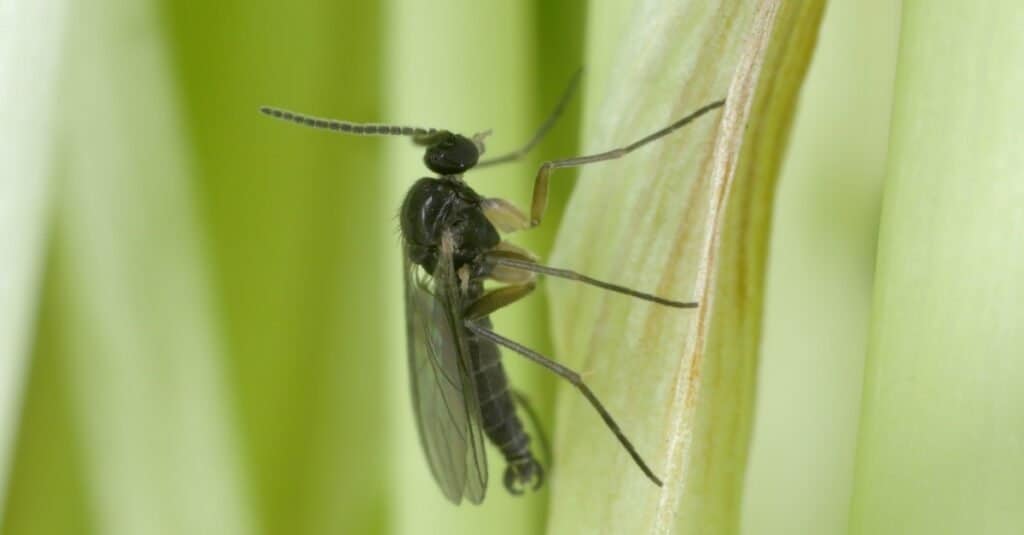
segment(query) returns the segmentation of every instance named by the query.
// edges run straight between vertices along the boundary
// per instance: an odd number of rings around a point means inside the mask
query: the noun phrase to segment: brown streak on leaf
[[[724,208],[735,171],[761,69],[779,7],[779,1],[765,0],[759,5],[752,30],[729,91],[715,149],[715,163],[711,177],[712,188],[708,214],[711,222],[703,247],[703,258],[700,264],[695,294],[704,305],[697,310],[697,317],[684,351],[683,362],[690,361],[687,377],[678,379],[686,385],[673,390],[683,390],[683,400],[675,399],[678,408],[669,412],[680,416],[668,428],[668,466],[665,485],[661,490],[652,528],[655,533],[668,533],[673,529],[685,481],[696,405],[700,391],[700,374],[710,318],[714,308],[714,294],[709,290],[714,287],[718,252],[724,219]]]
[[[602,112],[606,131],[621,138],[648,132],[650,123],[683,115],[700,103],[727,96],[727,107],[623,161],[585,171],[593,180],[582,179],[573,198],[580,208],[564,221],[555,255],[581,264],[593,275],[668,297],[701,302],[697,310],[675,311],[606,294],[581,293],[577,301],[560,309],[563,325],[575,325],[568,346],[598,373],[592,385],[666,484],[660,490],[645,486],[626,456],[602,442],[597,451],[591,445],[598,433],[582,422],[585,408],[576,398],[559,418],[572,433],[563,454],[563,478],[553,487],[552,534],[572,527],[590,532],[735,532],[753,398],[767,234],[778,159],[785,142],[785,129],[811,48],[805,37],[816,28],[821,2],[784,3],[779,0],[722,0],[712,3],[647,0],[645,13],[634,21]],[[599,481],[618,481],[622,484],[601,488]],[[661,10],[665,17],[647,17]]]

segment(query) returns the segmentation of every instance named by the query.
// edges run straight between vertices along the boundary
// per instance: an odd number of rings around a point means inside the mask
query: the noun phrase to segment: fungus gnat
[[[456,505],[464,498],[473,503],[483,502],[488,478],[484,436],[501,451],[507,463],[502,482],[511,494],[521,494],[526,486],[541,487],[544,471],[531,450],[530,440],[516,412],[517,403],[530,410],[523,397],[510,388],[500,359],[499,346],[512,350],[572,383],[589,402],[647,478],[660,487],[662,483],[578,373],[493,331],[490,314],[532,293],[537,275],[569,279],[674,308],[696,308],[698,303],[674,301],[538,263],[535,255],[502,239],[500,234],[530,229],[540,224],[546,207],[549,176],[553,170],[616,159],[669,134],[724,104],[724,99],[709,103],[675,122],[628,145],[601,153],[544,162],[536,173],[529,218],[506,199],[483,197],[464,182],[463,175],[472,169],[519,160],[532,149],[556,122],[580,80],[577,72],[554,110],[528,143],[516,151],[482,161],[486,132],[467,137],[442,129],[363,124],[312,117],[265,106],[260,111],[266,115],[311,127],[358,135],[393,135],[410,137],[414,143],[425,148],[424,165],[437,176],[420,178],[409,190],[400,208],[400,228],[403,246],[408,356],[413,403],[419,437],[433,475],[446,497]],[[505,285],[485,290],[485,280]]]

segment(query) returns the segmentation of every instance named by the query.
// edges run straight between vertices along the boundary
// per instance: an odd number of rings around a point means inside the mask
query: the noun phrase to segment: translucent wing
[[[472,373],[470,347],[465,338],[459,289],[450,254],[442,253],[433,277],[427,277],[418,266],[405,259],[405,291],[409,369],[414,411],[422,446],[435,479],[448,499],[457,505],[463,497],[473,503],[480,503],[484,498],[487,480],[487,470],[477,391]]]

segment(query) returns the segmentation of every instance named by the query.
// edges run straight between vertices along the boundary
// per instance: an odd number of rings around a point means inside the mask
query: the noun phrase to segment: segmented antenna
[[[438,133],[439,129],[389,125],[356,123],[309,116],[285,110],[264,106],[259,109],[263,114],[283,120],[314,128],[331,130],[356,135],[385,135],[408,136],[424,136]]]

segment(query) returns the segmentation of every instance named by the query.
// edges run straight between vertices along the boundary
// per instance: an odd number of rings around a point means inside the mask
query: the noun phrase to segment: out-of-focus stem
[[[1024,117],[1024,70],[1020,69],[1024,50],[1024,12],[1017,1],[988,1],[983,9],[968,4],[905,2],[880,237],[871,339],[866,370],[851,522],[851,533],[1011,533],[1024,526],[1024,424],[1024,305],[1024,136],[1020,133]]]

